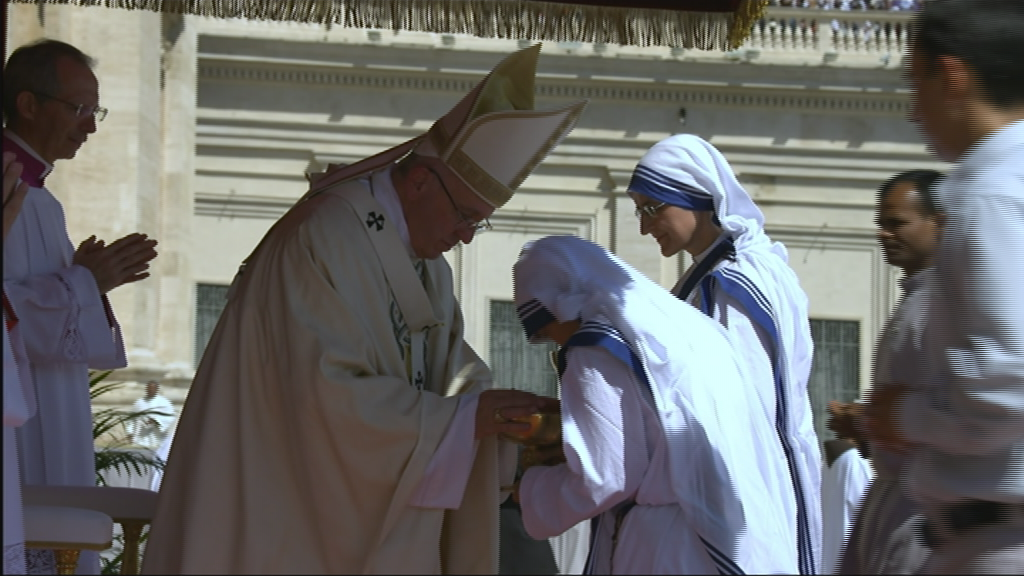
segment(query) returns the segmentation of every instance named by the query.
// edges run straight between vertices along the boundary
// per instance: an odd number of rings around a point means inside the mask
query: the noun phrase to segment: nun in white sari
[[[526,246],[514,269],[516,306],[530,341],[552,340],[560,344],[559,361],[564,464],[527,468],[517,489],[525,528],[533,538],[550,538],[587,519],[594,518],[592,548],[586,572],[592,574],[700,574],[787,573],[796,568],[795,552],[777,544],[784,538],[786,509],[771,492],[765,478],[785,471],[785,458],[755,396],[746,393],[737,360],[721,326],[671,295],[601,247],[574,236],[547,237]]]
[[[672,291],[726,327],[749,384],[743,392],[756,397],[764,408],[763,415],[777,431],[774,443],[782,448],[788,461],[785,474],[767,480],[790,492],[791,512],[787,517],[789,537],[778,545],[789,545],[798,551],[800,575],[821,572],[822,535],[820,506],[821,456],[807,390],[813,350],[808,317],[808,300],[788,262],[787,249],[764,234],[764,216],[740,184],[723,155],[709,143],[693,135],[675,135],[656,144],[641,159],[634,172],[628,190],[637,205],[641,234],[654,236],[664,256],[670,257],[685,249],[695,260]]]

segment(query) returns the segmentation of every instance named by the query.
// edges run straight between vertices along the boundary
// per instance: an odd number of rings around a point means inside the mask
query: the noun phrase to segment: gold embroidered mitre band
[[[527,177],[576,124],[587,102],[580,101],[564,107],[542,111],[534,110],[535,76],[541,45],[537,44],[509,55],[490,72],[480,83],[446,114],[434,123],[427,133],[378,155],[345,167],[329,167],[325,173],[309,176],[312,187],[309,196],[340,182],[378,169],[399,159],[414,150],[417,154],[440,159],[477,194],[495,208],[503,206]]]

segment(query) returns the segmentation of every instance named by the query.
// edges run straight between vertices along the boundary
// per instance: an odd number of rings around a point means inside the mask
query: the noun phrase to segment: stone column
[[[64,204],[71,239],[76,244],[92,234],[109,242],[136,231],[161,239],[160,210],[162,154],[160,74],[161,60],[161,22],[159,14],[147,11],[129,11],[89,7],[47,6],[45,10],[45,35],[71,43],[97,60],[95,71],[100,83],[100,103],[111,111],[73,160],[58,162],[47,184]],[[108,295],[123,330],[130,368],[121,378],[132,381],[163,374],[161,363],[155,355],[161,263],[159,257],[149,279],[115,289]]]
[[[160,290],[157,354],[168,368],[167,383],[187,386],[193,374],[194,313],[194,283],[191,263],[192,231],[194,211],[197,89],[197,54],[198,36],[194,17],[165,14],[163,18],[163,131],[162,136],[163,164],[160,207],[160,255],[158,263]]]
[[[16,48],[43,37],[44,35],[45,8],[38,5],[32,5],[7,3],[7,18],[6,24],[6,42],[4,58],[5,64],[7,58]]]

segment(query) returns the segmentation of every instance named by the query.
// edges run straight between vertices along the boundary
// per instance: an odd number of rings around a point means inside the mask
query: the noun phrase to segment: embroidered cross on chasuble
[[[428,372],[426,364],[427,352],[427,341],[424,334],[423,339],[417,338],[419,347],[423,349],[419,351],[422,366],[414,366],[414,353],[412,355],[413,337],[392,291],[391,297],[390,312],[393,330],[396,340],[405,362],[410,383],[420,390],[424,389],[426,376]],[[427,271],[423,259],[416,259],[413,263],[422,284],[427,290]]]

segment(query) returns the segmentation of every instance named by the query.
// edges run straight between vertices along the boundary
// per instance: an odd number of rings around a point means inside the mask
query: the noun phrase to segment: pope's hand
[[[509,435],[524,434],[530,430],[530,424],[523,422],[514,422],[509,420],[516,418],[524,418],[541,410],[547,403],[543,398],[531,393],[517,390],[497,389],[483,391],[479,398],[477,407],[475,437],[479,439],[490,435]]]

